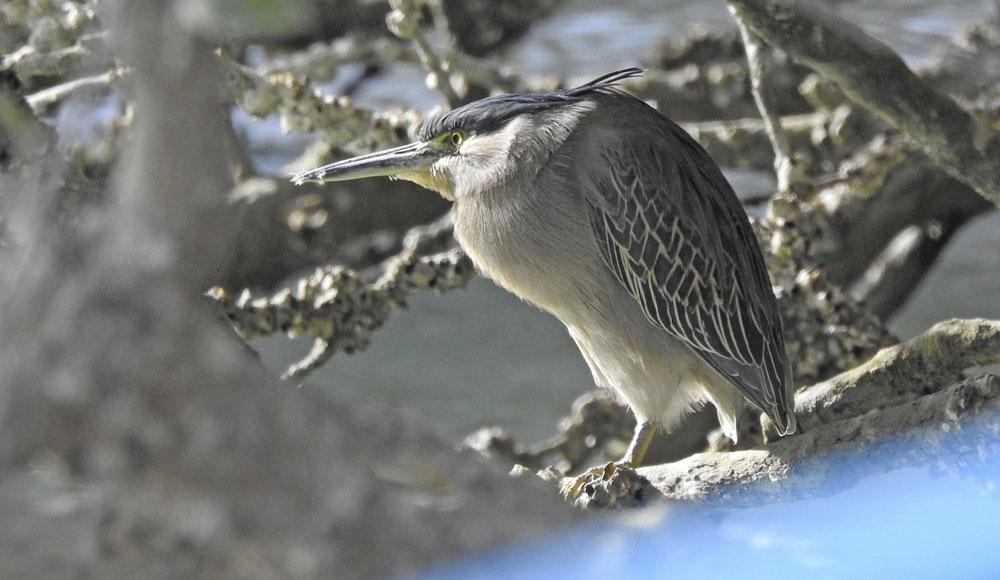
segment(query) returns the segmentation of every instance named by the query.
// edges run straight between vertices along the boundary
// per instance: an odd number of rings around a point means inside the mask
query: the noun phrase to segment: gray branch
[[[314,347],[305,359],[291,366],[285,373],[285,378],[301,378],[318,368],[338,351],[350,353],[364,350],[370,342],[372,334],[383,325],[394,308],[404,304],[410,294],[430,290],[441,292],[465,287],[475,270],[464,252],[452,250],[431,256],[418,256],[412,251],[405,251],[387,262],[380,277],[374,283],[366,283],[356,272],[340,267],[325,267],[302,279],[293,288],[286,288],[270,296],[256,297],[248,290],[243,290],[234,300],[224,289],[217,287],[209,291],[209,296],[216,300],[236,329],[245,339],[250,340],[281,332],[292,338],[309,336],[315,340]]]
[[[248,114],[261,118],[277,113],[280,117],[283,130],[297,132],[322,131],[327,140],[352,153],[359,153],[398,145],[407,141],[423,121],[420,115],[411,111],[380,113],[355,105],[350,98],[324,95],[310,84],[287,73],[262,74],[223,55],[222,61],[230,73],[230,86],[236,101]]]
[[[128,146],[115,174],[116,201],[82,215],[78,224],[58,225],[22,208],[10,216],[32,236],[5,265],[24,262],[15,292],[0,293],[0,513],[0,577],[189,577],[275,578],[397,576],[433,562],[543,531],[574,516],[551,492],[505,477],[503,470],[468,453],[459,453],[421,424],[386,407],[362,409],[335,404],[310,389],[287,389],[245,354],[200,295],[225,265],[236,222],[225,201],[232,182],[226,144],[230,107],[219,99],[224,83],[209,40],[193,38],[177,23],[171,3],[155,0],[102,1],[122,61],[129,66],[135,121]],[[12,189],[6,172],[0,174],[4,191],[22,198],[54,198],[57,186],[48,174]],[[3,283],[14,272],[0,268]]]
[[[965,432],[962,445],[990,455],[1000,449],[995,430],[1000,412],[1000,377],[991,374],[961,380],[961,370],[1000,362],[1000,321],[956,320],[941,323],[910,342],[883,350],[866,364],[796,393],[796,410],[802,430],[795,434],[749,450],[697,453],[679,461],[632,470],[607,467],[590,471],[586,480],[564,477],[560,482],[563,492],[582,506],[597,507],[621,505],[653,492],[675,500],[700,500],[725,493],[729,504],[743,502],[755,504],[769,497],[787,499],[829,492],[830,478],[835,474],[843,486],[845,471],[860,479],[866,474],[925,464],[933,457],[935,465],[959,465],[967,459],[941,450],[941,439],[951,432],[972,424],[970,420],[985,417],[982,430]],[[913,442],[915,453],[872,454],[864,450],[889,439]],[[851,468],[847,471],[839,463],[835,469],[824,461],[832,455],[845,453]]]
[[[883,319],[887,319],[905,305],[909,297],[920,286],[920,282],[957,232],[969,218],[960,215],[947,222],[932,220],[924,224],[908,226],[901,231],[868,267],[864,274],[851,289],[851,293],[863,301]]]
[[[990,127],[980,123],[948,97],[940,94],[913,73],[895,52],[817,2],[810,0],[730,0],[730,6],[752,32],[828,78],[838,83],[849,97],[874,111],[884,119],[921,145],[931,159],[952,175],[967,184],[1000,207],[1000,172],[996,161],[1000,158],[1000,141]]]
[[[883,349],[866,363],[830,379],[799,391],[795,396],[796,413],[803,432],[814,426],[856,416],[899,402],[903,398],[920,396],[952,383],[968,368],[1000,363],[1000,321],[973,319],[969,320],[952,320],[939,323],[923,334],[905,343]]]
[[[782,125],[780,117],[775,113],[766,88],[765,72],[766,64],[762,54],[765,49],[763,42],[748,29],[746,24],[731,4],[730,11],[734,14],[745,49],[751,81],[751,88],[754,100],[764,122],[764,126],[774,152],[774,166],[777,179],[778,191],[789,193],[794,185],[802,180],[804,171],[801,165],[797,166],[793,158],[791,142]]]
[[[939,467],[957,466],[967,458],[942,449],[941,440],[973,419],[983,417],[988,424],[983,433],[964,432],[963,447],[978,446],[981,453],[993,455],[1000,451],[1000,443],[990,431],[1000,409],[1000,376],[987,375],[961,381],[941,391],[898,406],[822,426],[804,434],[785,438],[762,448],[743,451],[700,453],[670,464],[640,468],[638,474],[648,479],[659,493],[668,498],[680,500],[698,500],[725,494],[730,505],[743,503],[757,505],[768,498],[792,499],[836,492],[829,487],[835,483],[839,489],[871,474],[909,467],[925,466],[931,463]],[[911,453],[866,453],[865,449],[891,438],[898,444],[913,443],[915,452]],[[851,468],[845,469],[841,459],[836,468],[823,462],[825,458],[852,450],[848,460]],[[846,471],[853,477],[842,477]]]

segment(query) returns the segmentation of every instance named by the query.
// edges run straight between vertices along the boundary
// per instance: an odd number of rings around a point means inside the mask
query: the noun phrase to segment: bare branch
[[[76,79],[51,87],[42,90],[25,97],[35,114],[44,114],[53,105],[63,100],[78,91],[97,88],[102,89],[110,87],[112,83],[120,79],[124,71],[120,69],[114,69],[101,74]]]
[[[390,31],[399,38],[412,41],[422,64],[429,74],[427,81],[428,87],[438,90],[444,95],[450,106],[454,107],[461,103],[461,97],[452,85],[451,76],[446,70],[444,62],[437,56],[421,29],[423,18],[423,10],[428,0],[390,0],[390,4],[393,8],[386,19]]]
[[[497,67],[489,66],[462,52],[450,27],[446,12],[439,0],[391,0],[390,4],[393,8],[386,19],[389,30],[399,38],[412,42],[423,66],[428,71],[427,86],[442,92],[451,107],[456,107],[470,96],[469,84],[476,85],[481,90],[487,91],[497,88],[511,90],[516,83],[516,77],[502,72]],[[444,48],[440,54],[434,50],[422,29],[424,7],[429,8],[434,24]]]
[[[851,289],[851,293],[863,301],[883,319],[888,319],[904,305],[955,234],[969,218],[959,215],[955,220],[948,222],[933,220],[920,225],[913,225],[903,229],[872,263],[857,284]]]
[[[794,160],[790,139],[784,130],[779,116],[775,114],[772,104],[768,102],[768,94],[766,89],[765,72],[766,65],[763,58],[764,43],[747,28],[746,24],[732,5],[729,7],[737,22],[745,49],[751,81],[751,88],[755,102],[763,120],[766,131],[774,151],[774,167],[777,178],[778,190],[782,192],[790,192],[794,184],[801,183],[804,177],[804,168]]]
[[[823,254],[822,260],[832,280],[844,287],[850,287],[877,259],[897,235],[911,225],[932,223],[953,224],[955,228],[995,206],[972,189],[928,162],[926,158],[901,138],[875,140],[867,146],[857,150],[854,156],[840,167],[841,179],[818,192],[817,197],[828,212],[831,232],[837,243]],[[876,312],[884,312],[880,307],[872,306]]]

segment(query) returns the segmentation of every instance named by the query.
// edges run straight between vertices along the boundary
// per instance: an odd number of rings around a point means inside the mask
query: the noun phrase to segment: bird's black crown
[[[644,69],[633,67],[609,73],[577,87],[546,93],[529,93],[504,95],[485,98],[433,117],[424,122],[419,134],[420,140],[428,140],[447,131],[459,129],[473,133],[480,132],[489,132],[500,128],[510,120],[521,115],[537,112],[576,102],[591,93],[615,91],[615,85],[624,80],[643,74]]]

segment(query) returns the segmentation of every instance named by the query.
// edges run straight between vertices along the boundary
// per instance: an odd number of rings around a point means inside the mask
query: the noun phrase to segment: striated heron
[[[683,129],[647,104],[615,87],[620,81],[643,73],[632,68],[610,73],[578,87],[547,93],[502,95],[479,100],[426,120],[415,143],[326,165],[294,176],[295,184],[387,176],[414,181],[453,202],[455,236],[482,274],[525,300],[555,315],[565,324],[587,362],[597,384],[611,388],[636,414],[638,428],[621,464],[637,467],[658,428],[672,429],[690,409],[711,401],[725,434],[735,442],[744,399],[769,416],[783,435],[795,431],[790,371],[775,299],[762,254],[742,206],[715,162]]]

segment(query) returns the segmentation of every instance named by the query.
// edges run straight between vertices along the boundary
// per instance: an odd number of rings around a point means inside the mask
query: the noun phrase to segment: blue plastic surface
[[[776,500],[773,489],[761,489],[695,506],[655,506],[527,543],[472,557],[431,571],[422,577],[438,579],[467,578],[602,578],[934,578],[1000,578],[1000,492],[997,488],[1000,463],[996,416],[956,432],[937,435],[929,448],[926,439],[890,441],[798,466],[791,477],[808,478],[811,470],[831,470],[820,486],[785,484]],[[780,499],[783,494],[797,499]]]

